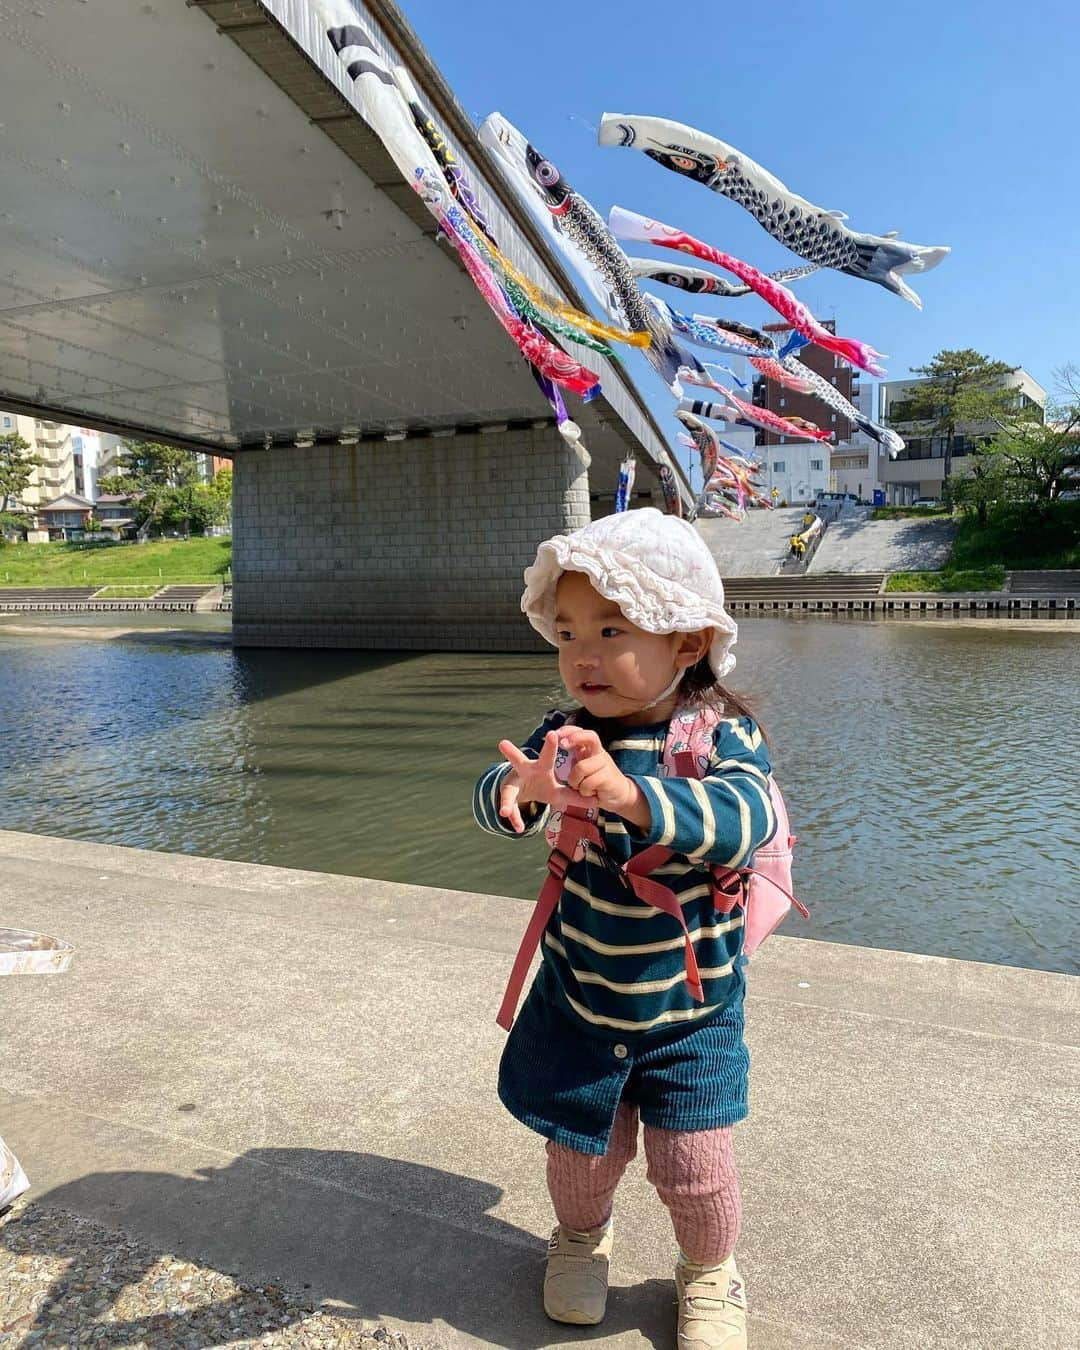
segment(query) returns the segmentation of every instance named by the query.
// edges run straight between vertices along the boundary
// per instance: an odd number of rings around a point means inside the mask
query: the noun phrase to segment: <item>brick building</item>
[[[756,375],[753,387],[753,403],[782,417],[798,416],[834,432],[837,441],[846,442],[851,438],[852,426],[847,419],[832,410],[813,394],[799,394],[761,375]],[[816,344],[808,344],[796,353],[799,361],[836,387],[845,398],[857,406],[859,392],[858,373],[844,360]],[[758,430],[755,442],[760,446],[774,446],[804,439],[796,430],[790,438],[771,431]],[[773,337],[778,347],[782,346],[793,330],[787,323],[764,324],[763,331]],[[830,333],[835,333],[835,320],[826,320],[822,324]]]

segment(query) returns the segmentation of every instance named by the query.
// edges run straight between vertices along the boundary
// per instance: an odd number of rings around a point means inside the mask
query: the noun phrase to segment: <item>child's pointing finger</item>
[[[515,770],[519,770],[531,762],[512,741],[503,740],[498,743],[498,750]]]

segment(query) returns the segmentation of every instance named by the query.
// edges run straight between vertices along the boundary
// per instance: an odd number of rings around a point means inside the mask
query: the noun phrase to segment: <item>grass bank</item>
[[[886,592],[957,592],[1000,591],[1004,584],[1006,569],[1001,564],[979,569],[951,569],[940,571],[910,571],[894,573],[887,578]]]
[[[1009,570],[1080,569],[1080,501],[1056,502],[1047,515],[1038,518],[1029,510],[1016,507],[1001,507],[992,512],[984,525],[973,516],[964,516],[960,521],[949,565],[951,569],[978,568],[998,564]]]
[[[159,540],[146,543],[94,544],[77,543],[11,544],[0,549],[0,587],[49,587],[90,585],[161,584],[172,582],[221,582],[231,567],[231,540],[227,538],[196,538],[189,540]]]
[[[896,507],[877,507],[872,510],[871,520],[921,519],[926,518],[948,517],[951,513],[947,508],[943,507],[932,508],[928,507]]]
[[[900,572],[890,575],[886,588],[889,592],[931,591],[952,592],[1001,590],[1007,570],[1080,569],[1080,502],[1057,502],[1045,516],[1037,516],[1027,507],[1002,506],[991,512],[983,524],[973,514],[957,516],[957,531],[946,568],[936,572]],[[937,509],[878,508],[873,518],[900,518],[948,514]]]

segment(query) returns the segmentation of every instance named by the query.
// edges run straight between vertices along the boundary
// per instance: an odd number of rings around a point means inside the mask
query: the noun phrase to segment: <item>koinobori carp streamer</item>
[[[715,295],[724,298],[742,297],[753,293],[750,285],[733,283],[705,269],[694,268],[683,264],[662,263],[656,260],[630,257],[628,262],[634,275],[639,278],[650,280],[690,293]],[[767,273],[772,280],[783,283],[808,276],[820,270],[816,263]]]
[[[782,285],[743,261],[711,246],[676,228],[619,207],[613,207],[609,216],[609,226],[617,237],[683,251],[731,271],[745,281],[796,329],[811,340],[874,375],[884,376],[886,372],[877,362],[880,353],[866,343],[832,334],[819,323],[807,307]]]
[[[876,283],[922,308],[920,297],[901,279],[902,274],[926,272],[940,263],[950,251],[949,247],[909,244],[892,234],[876,235],[853,231],[843,223],[847,217],[843,212],[826,210],[797,195],[754,160],[718,138],[678,122],[650,116],[607,113],[600,119],[599,144],[634,147],[665,167],[730,198],[745,209],[778,241],[809,261]]]

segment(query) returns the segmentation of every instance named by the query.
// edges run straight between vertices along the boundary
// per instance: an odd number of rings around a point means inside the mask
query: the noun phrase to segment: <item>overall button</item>
[[[627,1047],[623,1043],[614,1044],[613,1051],[616,1058],[622,1060],[626,1058],[628,1053]]]

